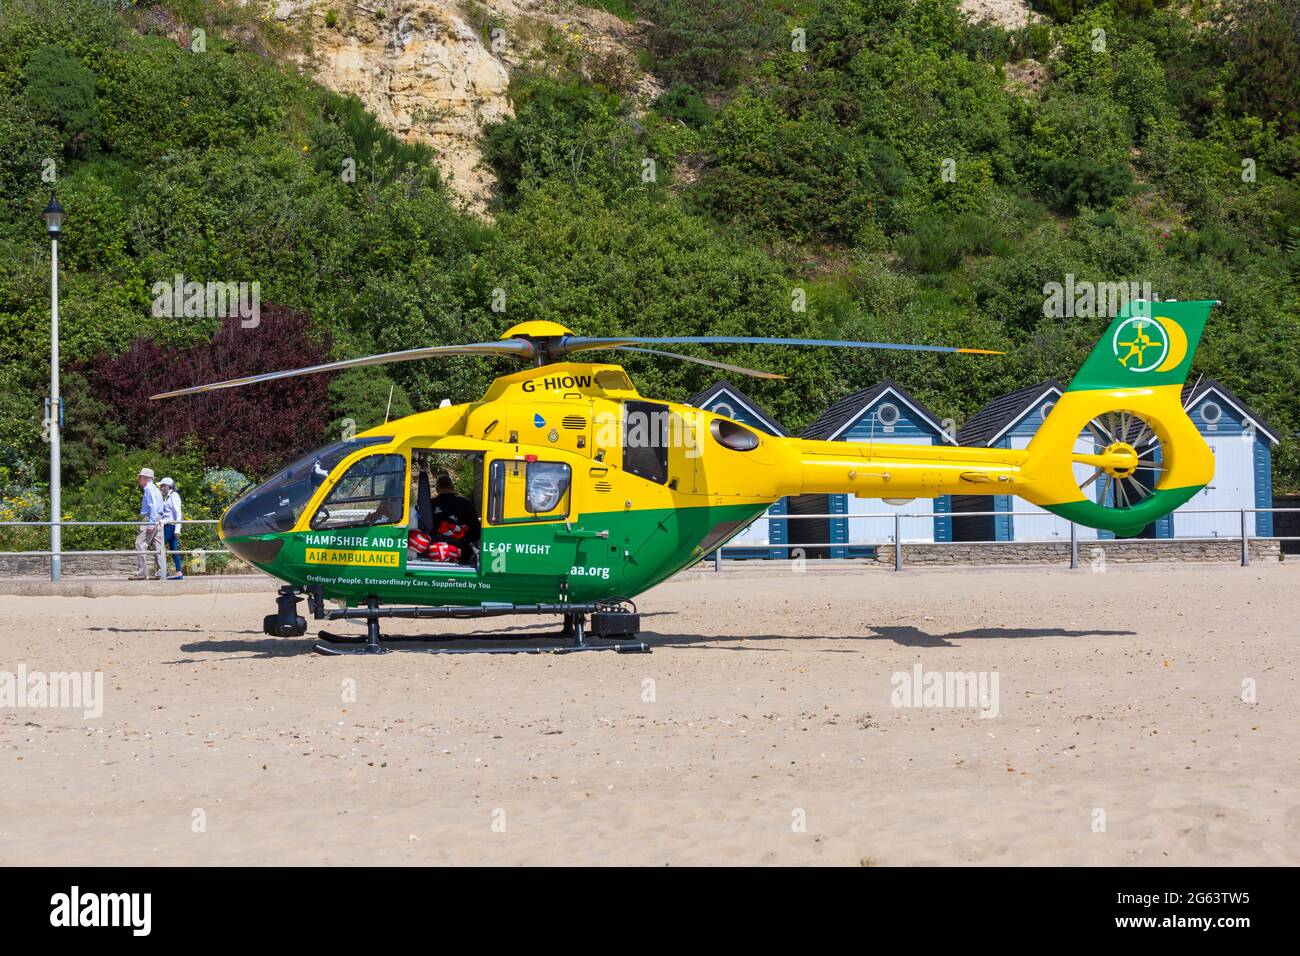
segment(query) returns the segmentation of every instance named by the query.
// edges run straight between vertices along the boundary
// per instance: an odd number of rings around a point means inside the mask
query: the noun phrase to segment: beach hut
[[[1207,379],[1183,387],[1183,405],[1215,454],[1215,475],[1210,484],[1172,514],[1171,536],[1180,538],[1239,537],[1241,533],[1241,509],[1272,508],[1272,448],[1279,443],[1281,436],[1241,399],[1218,381]],[[1274,516],[1269,512],[1247,513],[1247,535],[1272,536]],[[1193,513],[1199,509],[1228,509],[1218,513]]]
[[[804,438],[832,441],[846,441],[883,446],[894,444],[956,444],[955,438],[934,413],[897,383],[887,380],[836,401],[800,434]],[[823,514],[835,515],[827,521],[831,558],[872,556],[879,545],[892,543],[894,536],[893,510],[918,517],[904,517],[899,524],[903,542],[951,541],[950,496],[914,499],[902,504],[890,504],[881,499],[868,499],[842,494],[804,496],[816,506],[825,501]],[[853,515],[882,514],[886,516],[854,519]]]
[[[772,435],[786,437],[788,433],[774,416],[732,383],[721,380],[687,399],[685,403],[726,417]],[[771,506],[763,517],[753,523],[729,542],[723,549],[724,556],[730,559],[761,558],[783,559],[787,557],[787,548],[775,546],[788,544],[787,512],[788,502],[783,498]]]

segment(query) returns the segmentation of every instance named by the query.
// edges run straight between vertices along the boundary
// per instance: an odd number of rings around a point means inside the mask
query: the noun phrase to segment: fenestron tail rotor
[[[1154,496],[1166,466],[1162,444],[1158,435],[1149,422],[1133,412],[1119,410],[1105,413],[1087,423],[1086,428],[1095,440],[1100,455],[1075,454],[1074,461],[1094,468],[1093,472],[1079,483],[1080,491],[1103,507],[1110,509],[1129,509],[1141,504]]]
[[[591,350],[622,350],[689,362],[762,379],[784,379],[785,375],[649,347],[661,345],[776,345],[997,355],[1004,353],[992,350],[943,346],[841,340],[734,336],[610,337],[601,338],[577,336],[560,324],[548,321],[532,321],[513,326],[496,342],[424,347],[326,363],[308,367],[267,373],[168,391],[150,397],[154,399],[169,398],[318,373],[437,357],[465,355],[504,356],[541,365],[561,360],[575,353]]]

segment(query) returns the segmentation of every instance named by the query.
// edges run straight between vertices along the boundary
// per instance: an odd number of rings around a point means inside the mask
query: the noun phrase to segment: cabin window
[[[370,455],[352,464],[334,486],[312,520],[312,530],[321,530],[398,524],[404,520],[406,492],[406,460],[401,454]]]
[[[623,467],[627,472],[660,484],[666,483],[668,473],[669,415],[668,406],[658,403],[639,401],[624,402]]]
[[[604,390],[621,390],[630,391],[634,387],[625,372],[620,369],[607,369],[596,373],[596,384]]]
[[[736,451],[748,451],[758,447],[759,443],[758,436],[750,430],[728,419],[717,418],[710,421],[710,431],[713,438],[720,444],[729,449]]]
[[[543,520],[560,520],[569,517],[572,478],[570,465],[560,462],[546,461],[496,460],[491,463],[489,482],[489,521],[494,524]]]

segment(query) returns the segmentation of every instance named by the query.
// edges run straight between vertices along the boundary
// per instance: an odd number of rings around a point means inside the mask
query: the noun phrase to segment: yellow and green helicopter
[[[570,361],[575,352],[628,350],[690,361],[764,379],[782,376],[650,347],[685,344],[770,344],[955,352],[986,350],[888,343],[716,336],[590,338],[543,320],[515,325],[497,342],[418,348],[185,388],[154,396],[164,398],[361,366],[465,354],[513,357],[532,366],[496,379],[480,400],[413,414],[311,452],[244,495],[223,514],[219,533],[229,551],[286,583],[263,629],[274,636],[302,636],[308,626],[296,610],[302,594],[316,619],[361,619],[367,636],[322,634],[322,653],[341,643],[364,643],[363,651],[381,652],[380,617],[439,618],[532,614],[562,615],[571,643],[554,647],[493,647],[500,651],[605,649],[645,651],[631,599],[718,549],[786,495],[845,492],[864,498],[905,499],[953,494],[1013,494],[1075,522],[1128,537],[1187,501],[1213,478],[1214,455],[1183,409],[1180,393],[1214,301],[1134,301],[1120,311],[1026,449],[858,443],[776,437],[700,408],[642,397],[620,365]],[[434,526],[441,509],[430,485],[440,474],[454,475],[475,515]]]

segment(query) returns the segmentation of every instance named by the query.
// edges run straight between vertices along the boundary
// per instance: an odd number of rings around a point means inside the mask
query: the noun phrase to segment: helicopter
[[[505,356],[530,364],[496,379],[479,400],[419,412],[327,445],[293,462],[231,504],[219,520],[219,536],[229,551],[284,583],[262,629],[271,636],[302,637],[308,626],[296,608],[304,597],[315,620],[364,620],[367,635],[320,632],[320,653],[385,652],[385,640],[435,640],[381,635],[380,619],[482,618],[518,614],[562,615],[564,643],[547,647],[493,646],[499,652],[601,650],[647,652],[633,598],[720,548],[785,495],[843,493],[895,502],[947,494],[1014,495],[1079,524],[1130,537],[1188,500],[1214,477],[1214,455],[1182,407],[1181,390],[1215,301],[1132,301],[1120,309],[1026,449],[858,443],[773,436],[711,411],[641,396],[620,364],[572,360],[576,353],[622,350],[688,361],[751,377],[783,378],[774,373],[662,350],[667,345],[756,344],[994,354],[990,350],[896,343],[724,336],[583,337],[552,321],[529,321],[512,327],[496,342],[429,346],[183,388],[152,396],[161,399],[342,369],[455,355]],[[434,479],[454,475],[473,515],[435,524]],[[433,652],[474,651],[442,646]]]

